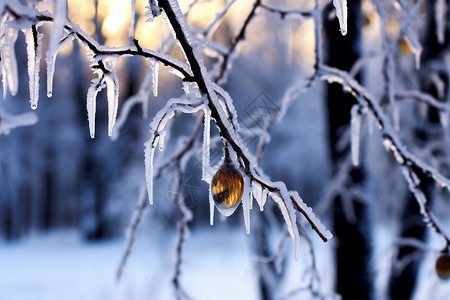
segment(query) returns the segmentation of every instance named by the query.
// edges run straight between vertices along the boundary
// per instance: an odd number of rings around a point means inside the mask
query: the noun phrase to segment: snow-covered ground
[[[173,299],[173,293],[170,284],[173,268],[174,250],[172,246],[174,239],[173,233],[166,236],[154,234],[150,236],[139,236],[120,284],[115,283],[115,272],[125,243],[121,240],[98,243],[87,243],[80,241],[74,233],[61,232],[43,236],[37,236],[21,242],[0,245],[0,299],[16,300],[25,299],[45,300],[62,299]],[[197,299],[256,299],[256,285],[249,245],[244,231],[203,230],[194,233],[186,244],[181,280],[187,292]]]
[[[14,243],[0,243],[0,300],[40,300],[81,299],[85,300],[156,299],[174,299],[173,289],[170,284],[174,268],[174,232],[165,232],[157,230],[151,232],[140,232],[135,246],[119,285],[115,281],[115,272],[124,248],[124,240],[92,243],[83,242],[74,232],[55,232],[45,235],[35,235]],[[254,267],[255,258],[251,252],[251,236],[246,235],[244,229],[217,226],[193,230],[185,245],[182,269],[181,282],[189,295],[194,299],[243,299],[248,300],[259,299],[256,274]],[[414,299],[419,300],[431,299],[440,300],[448,299],[450,292],[450,281],[438,279],[434,271],[434,263],[437,253],[432,250],[425,255],[419,275],[417,290]],[[292,244],[289,240],[285,258],[286,275],[280,284],[279,296],[285,295],[297,288],[305,285],[304,270],[311,265],[305,240],[302,244],[299,261],[294,263]],[[321,279],[321,292],[330,296],[333,285],[334,264],[331,254],[333,242],[325,244],[312,237]],[[376,235],[376,241],[385,240],[384,247],[379,247],[375,253],[379,262],[374,270],[378,278],[376,299],[383,299],[391,256],[389,232],[379,229]],[[310,294],[305,291],[287,299],[309,299]],[[432,238],[430,249],[438,249],[442,241]]]

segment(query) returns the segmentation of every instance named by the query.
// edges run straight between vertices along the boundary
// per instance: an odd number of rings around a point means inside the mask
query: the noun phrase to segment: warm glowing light
[[[127,21],[127,16],[125,11],[121,10],[113,10],[112,12],[108,14],[103,23],[102,28],[102,34],[107,37],[113,36],[114,35],[118,33],[124,26]]]

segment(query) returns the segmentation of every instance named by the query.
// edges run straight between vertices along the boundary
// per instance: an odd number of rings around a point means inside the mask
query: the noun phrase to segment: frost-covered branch
[[[292,238],[298,243],[299,236],[295,224],[296,221],[295,210],[300,211],[307,219],[310,223],[312,227],[325,242],[331,237],[331,233],[329,233],[306,205],[296,192],[289,192],[284,184],[280,182],[276,183],[265,180],[261,175],[261,172],[254,161],[254,157],[250,155],[243,144],[242,140],[229,120],[223,110],[212,83],[208,77],[202,58],[198,51],[196,42],[176,2],[165,0],[160,0],[159,5],[164,11],[177,39],[180,43],[194,75],[195,81],[201,93],[206,96],[206,105],[220,132],[220,136],[228,143],[236,155],[237,161],[243,170],[246,176],[246,182],[255,189],[259,190],[259,186],[268,193],[275,201],[279,206],[285,219]],[[244,198],[246,193],[244,188]],[[248,213],[244,213],[244,216],[248,215]],[[263,195],[264,192],[260,193],[256,193]],[[245,224],[249,224],[247,220]]]
[[[125,249],[121,257],[118,267],[116,271],[116,282],[119,282],[121,278],[127,264],[129,258],[132,252],[133,247],[136,239],[137,231],[142,221],[143,217],[145,213],[148,208],[146,195],[145,190],[145,184],[142,184],[139,194],[138,198],[138,202],[129,226],[127,230],[126,239],[126,243]]]
[[[447,241],[447,237],[442,231],[438,225],[434,217],[430,212],[428,207],[426,198],[420,188],[419,174],[431,178],[443,187],[450,189],[450,180],[442,174],[436,169],[427,164],[419,158],[414,155],[404,146],[396,132],[393,128],[390,121],[374,97],[352,77],[346,72],[338,69],[326,66],[321,66],[319,73],[322,79],[330,82],[334,82],[342,85],[344,90],[348,91],[354,96],[358,103],[366,112],[373,117],[382,135],[383,142],[387,150],[391,151],[394,155],[398,163],[402,166],[404,176],[408,183],[409,188],[415,197],[421,209],[421,213],[424,217],[424,221]]]
[[[174,272],[172,278],[172,284],[174,288],[175,294],[177,300],[186,299],[190,298],[182,286],[180,282],[180,278],[182,261],[183,247],[186,240],[188,238],[189,232],[188,224],[193,218],[191,210],[187,207],[184,198],[182,189],[182,184],[183,180],[182,171],[178,163],[177,168],[176,180],[178,181],[177,189],[175,192],[176,202],[179,209],[180,215],[178,222],[178,228],[176,241],[175,246],[176,251],[175,256]]]

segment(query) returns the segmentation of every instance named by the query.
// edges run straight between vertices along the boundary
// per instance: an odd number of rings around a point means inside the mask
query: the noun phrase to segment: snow
[[[138,300],[149,299],[173,299],[173,290],[170,283],[174,258],[173,244],[175,239],[175,232],[151,232],[139,235],[134,249],[120,283],[116,284],[114,274],[122,251],[124,240],[92,243],[83,242],[73,232],[58,232],[42,236],[35,236],[27,240],[9,244],[0,244],[0,299],[33,299],[58,300],[63,299],[72,300],[93,300],[108,299],[112,300],[133,299]],[[231,299],[258,300],[256,276],[248,237],[239,230],[227,230],[212,228],[208,230],[194,230],[186,242],[181,271],[181,283],[192,297],[199,300],[214,299],[220,300]]]
[[[345,36],[347,33],[347,0],[333,0],[333,4],[336,9],[336,15],[339,21],[340,29],[342,35]]]

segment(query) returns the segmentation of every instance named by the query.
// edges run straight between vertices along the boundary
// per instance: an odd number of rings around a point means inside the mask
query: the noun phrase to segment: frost
[[[153,59],[151,62],[153,73],[152,77],[153,81],[153,93],[154,97],[157,97],[158,95],[158,86],[159,68],[159,62]]]
[[[65,22],[67,18],[66,14],[67,6],[66,0],[53,0],[53,6],[54,10],[53,15],[52,29],[50,34],[50,38],[48,48],[46,55],[47,73],[47,97],[52,97],[53,80],[55,65],[56,58],[58,51],[67,44],[61,45],[60,46],[60,42],[64,34],[64,28]]]
[[[443,44],[445,40],[445,29],[447,21],[447,1],[445,0],[437,0],[435,1],[434,12],[436,28],[436,33],[439,44]]]
[[[18,29],[11,27],[7,27],[5,33],[3,37],[0,41],[1,56],[3,63],[3,67],[5,71],[6,75],[7,83],[11,95],[16,96],[18,89],[18,75],[17,62],[15,54],[15,43],[17,39],[18,35]]]
[[[345,36],[347,33],[347,0],[333,0],[333,4],[336,9],[336,15],[339,21],[340,29],[342,35]]]
[[[179,99],[170,99],[167,103],[165,107],[158,112],[150,124],[152,136],[145,144],[145,173],[148,196],[150,204],[153,204],[153,181],[154,159],[155,148],[157,147],[166,125],[169,120],[175,116],[175,111],[177,110],[186,113],[194,113],[204,108],[203,99],[198,99],[198,103],[193,103],[193,100]]]
[[[159,16],[161,14],[161,10],[157,4],[155,0],[149,0],[149,5],[145,7],[147,9],[147,13],[146,11],[145,15],[148,19],[147,18],[146,22],[152,22],[154,18]]]
[[[360,137],[361,119],[360,106],[356,104],[352,106],[351,111],[351,153],[352,163],[355,167],[359,165],[359,159]]]
[[[183,81],[183,90],[185,94],[189,94],[190,92],[190,83],[186,82]]]
[[[43,34],[38,33],[36,25],[32,25],[32,27],[27,29],[22,30],[25,35],[25,39],[27,46],[27,58],[29,81],[30,99],[31,107],[34,111],[37,107],[39,95],[39,75],[41,54],[42,40]]]

